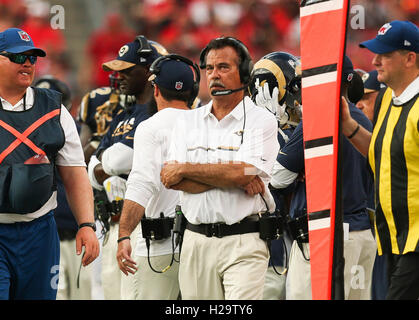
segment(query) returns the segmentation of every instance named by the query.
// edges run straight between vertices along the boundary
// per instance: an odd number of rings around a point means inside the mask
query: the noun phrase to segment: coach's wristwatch
[[[87,222],[88,223],[83,223],[79,225],[79,229],[83,227],[91,227],[95,232],[96,230],[96,225],[95,223]]]

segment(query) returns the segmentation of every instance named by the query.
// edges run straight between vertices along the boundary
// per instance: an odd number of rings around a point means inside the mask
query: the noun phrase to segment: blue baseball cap
[[[345,55],[344,57],[342,71],[342,80],[346,82],[351,82],[355,73],[353,66],[353,64],[349,57]]]
[[[368,93],[378,91],[382,88],[386,87],[387,86],[383,83],[379,82],[377,78],[378,73],[377,70],[372,70],[374,71],[367,72],[362,75],[362,80],[364,84],[364,93]]]
[[[400,21],[396,20],[389,23],[384,24],[379,30],[375,39],[364,41],[358,45],[362,48],[366,48],[377,54],[382,54],[392,52],[398,50],[404,50],[413,51],[419,54],[419,29],[416,25],[409,21]]]
[[[159,72],[156,74],[154,74],[148,79],[153,81],[160,87],[162,87],[168,90],[182,92],[193,90],[194,80],[194,74],[190,66],[184,62],[179,60],[168,59],[161,62],[159,66]]]
[[[10,28],[0,33],[0,52],[4,52],[3,51],[16,54],[25,52],[33,49],[35,55],[42,57],[46,57],[46,53],[42,49],[35,47],[33,42],[29,35],[24,31],[20,29],[16,28]]]
[[[150,47],[145,49],[141,47],[141,41],[136,40],[122,46],[119,50],[117,58],[102,64],[103,70],[108,71],[120,71],[132,67],[136,65],[148,66],[152,64],[156,59],[163,55],[167,55],[168,53],[166,49],[161,45],[154,41],[146,40]]]

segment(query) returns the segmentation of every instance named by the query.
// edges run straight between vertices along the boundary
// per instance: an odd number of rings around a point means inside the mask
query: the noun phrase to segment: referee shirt
[[[395,97],[391,88],[387,88],[382,100],[381,105],[375,117],[376,121],[370,144],[368,157],[375,179],[376,203],[376,230],[378,235],[377,242],[379,254],[385,253],[402,254],[414,251],[419,252],[419,131],[419,76],[404,91],[399,97]]]
[[[267,187],[270,180],[270,175],[279,147],[277,136],[277,122],[275,117],[265,109],[257,107],[249,97],[245,97],[230,113],[219,121],[211,112],[212,108],[212,102],[200,108],[184,113],[176,122],[172,135],[172,141],[169,153],[169,160],[173,160],[183,163],[224,163],[232,161],[243,162],[252,165],[258,169],[258,174],[265,185],[265,192],[263,196],[271,212],[275,209],[274,200]],[[231,225],[240,221],[251,214],[267,210],[261,195],[247,196],[244,191],[238,188],[216,188],[202,193],[196,194],[181,192],[181,200],[182,210],[189,222],[193,224],[203,224],[221,222]]]
[[[66,108],[62,105],[61,107],[60,122],[65,135],[65,144],[58,152],[56,160],[56,166],[86,166],[80,140],[76,126],[73,118]],[[40,209],[35,212],[24,214],[4,213],[0,214],[0,223],[26,222],[42,216],[57,207],[57,193],[55,190],[50,198]],[[0,97],[2,105],[4,110],[13,111],[24,111],[24,107],[28,109],[32,108],[34,101],[34,88],[28,87],[26,91],[26,97],[24,101],[23,97],[17,104],[12,105],[7,101]]]

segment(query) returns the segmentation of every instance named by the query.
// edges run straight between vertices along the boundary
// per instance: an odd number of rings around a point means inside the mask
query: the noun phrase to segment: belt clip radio
[[[298,216],[292,220],[288,215],[288,219],[287,224],[291,235],[293,239],[294,240],[295,240],[299,243],[308,243],[309,241],[308,222],[308,218],[306,213],[303,214],[305,215]]]
[[[181,206],[177,205],[175,209],[175,215],[173,227],[173,232],[175,236],[175,246],[179,246],[179,253],[180,253],[183,241],[183,237],[185,229],[186,229],[187,221],[181,210]]]
[[[163,212],[160,213],[160,218],[155,219],[142,217],[141,221],[141,225],[143,237],[145,239],[147,250],[147,258],[149,266],[151,270],[157,273],[163,273],[170,269],[174,261],[174,252],[172,252],[172,258],[170,264],[161,270],[156,270],[152,265],[150,259],[150,240],[162,240],[171,237],[171,230],[173,229],[174,219],[169,217],[164,216]]]
[[[259,228],[260,238],[263,240],[268,241],[280,239],[283,235],[283,227],[282,218],[279,213],[279,211],[275,211],[274,213],[265,212],[263,213],[259,213]]]
[[[173,227],[173,223],[174,219],[169,217],[164,216],[163,212],[160,213],[160,218],[155,219],[149,218],[145,218],[141,219],[141,225],[143,237],[150,240],[162,240],[171,237],[171,231]]]
[[[187,221],[183,214],[183,213],[181,210],[181,206],[179,205],[177,205],[175,210],[175,214],[173,228],[173,233],[178,234],[182,237],[186,228]]]

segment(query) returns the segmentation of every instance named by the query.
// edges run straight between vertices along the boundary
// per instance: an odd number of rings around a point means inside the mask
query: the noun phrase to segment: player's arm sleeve
[[[304,158],[303,139],[302,122],[296,128],[292,134],[290,139],[279,152],[277,156],[276,161],[273,167],[272,176],[270,183],[274,188],[285,188],[291,184],[297,178],[298,174],[304,170]]]
[[[272,175],[270,183],[274,188],[278,189],[282,189],[287,187],[293,183],[299,174],[289,170],[284,167],[278,162],[276,161],[273,167]]]
[[[95,155],[92,155],[89,162],[88,167],[88,176],[91,184],[93,188],[99,190],[103,190],[103,185],[98,182],[94,173],[94,169],[100,162]]]
[[[107,175],[114,176],[124,174],[128,174],[131,170],[133,159],[133,149],[125,144],[118,142],[103,151],[101,161],[103,169]]]

